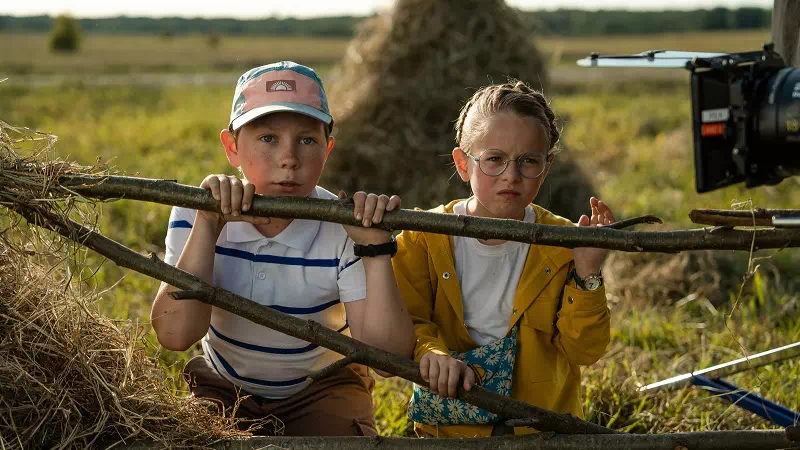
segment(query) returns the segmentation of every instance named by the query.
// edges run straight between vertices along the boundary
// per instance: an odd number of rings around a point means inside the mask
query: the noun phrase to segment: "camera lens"
[[[789,68],[780,69],[767,79],[763,99],[759,108],[758,121],[758,129],[761,145],[772,145],[781,148],[800,150],[800,68]]]

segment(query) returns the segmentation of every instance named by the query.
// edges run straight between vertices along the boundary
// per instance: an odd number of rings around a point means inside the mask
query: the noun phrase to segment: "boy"
[[[322,82],[311,68],[285,61],[251,69],[238,79],[228,128],[219,135],[230,164],[244,176],[208,175],[201,184],[220,202],[220,213],[173,208],[166,240],[166,261],[212,284],[300,318],[314,320],[361,341],[405,357],[411,357],[415,343],[414,329],[393,277],[391,258],[397,247],[388,231],[307,220],[271,219],[243,215],[250,208],[254,193],[336,199],[335,195],[316,185],[334,144],[333,123]],[[341,355],[253,323],[238,316],[194,300],[173,300],[167,295],[176,288],[162,283],[152,308],[151,319],[159,341],[166,348],[183,352],[200,339],[204,354],[189,361],[183,371],[194,396],[212,399],[229,408],[235,404],[239,390],[249,397],[241,402],[237,416],[255,419],[272,415],[284,422],[284,435],[376,435],[371,398],[372,380],[364,366],[352,365],[318,382],[310,382],[306,376],[341,359]],[[400,207],[400,198],[361,193],[356,193],[354,215],[366,227],[381,221],[384,213]]]

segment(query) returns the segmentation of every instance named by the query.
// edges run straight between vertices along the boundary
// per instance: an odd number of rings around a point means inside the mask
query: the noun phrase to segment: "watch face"
[[[597,289],[601,286],[601,282],[602,283],[600,278],[593,276],[589,276],[584,282],[586,289],[592,291]]]

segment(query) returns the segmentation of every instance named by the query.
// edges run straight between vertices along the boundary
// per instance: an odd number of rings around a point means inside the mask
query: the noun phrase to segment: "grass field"
[[[86,34],[80,51],[74,55],[50,53],[47,46],[47,36],[43,34],[20,34],[0,33],[0,48],[12,50],[0,52],[0,78],[13,75],[53,74],[58,75],[160,72],[240,72],[268,61],[290,59],[303,63],[325,67],[336,63],[346,51],[348,41],[344,39],[323,39],[276,37],[222,37],[217,47],[211,47],[206,36],[197,35],[167,38],[156,36],[113,36]],[[543,37],[536,40],[539,49],[556,65],[574,65],[574,60],[587,56],[592,52],[607,54],[635,53],[651,49],[663,49],[697,51],[737,51],[756,50],[769,40],[769,30],[740,32],[721,32],[624,36],[562,38],[558,37]]]
[[[665,293],[637,294],[608,286],[613,319],[613,342],[606,357],[584,372],[584,409],[589,420],[627,431],[656,432],[769,427],[769,423],[694,389],[645,396],[635,391],[639,385],[741,356],[744,348],[749,352],[761,351],[800,340],[799,251],[787,249],[759,262],[760,267],[737,303],[738,285],[748,268],[746,252],[716,252],[725,264],[709,271],[725,280],[726,291],[709,294],[702,277],[686,268],[635,282],[650,288],[682,278],[686,287]],[[700,196],[694,192],[688,86],[683,82],[654,84],[634,81],[599,91],[581,85],[557,86],[550,92],[556,112],[565,119],[564,146],[594,179],[599,193],[621,216],[657,214],[672,228],[691,227],[687,214],[694,207],[724,208],[749,199],[755,207],[790,208],[800,204],[800,181],[791,178],[778,185],[751,190],[736,186]],[[78,84],[39,87],[4,83],[0,85],[0,120],[58,134],[57,154],[88,165],[99,159],[131,174],[196,184],[209,172],[231,171],[220,148],[217,133],[226,125],[233,85],[190,86],[150,85],[91,86]],[[164,43],[155,38],[118,42],[139,60],[112,54],[107,61],[101,55],[115,46],[106,43],[93,48],[89,39],[85,50],[101,52],[83,62],[53,59],[46,53],[22,55],[17,51],[0,53],[0,67],[6,68],[29,58],[29,69],[36,74],[75,69],[98,74],[110,65],[112,70],[157,70],[173,60],[177,71],[206,66],[209,52],[199,37]],[[101,231],[140,252],[162,253],[169,207],[120,201],[102,206]],[[755,33],[734,36],[708,35],[643,39],[573,40],[563,44],[562,55],[577,54],[599,48],[614,53],[661,47],[713,50],[756,48],[765,36]],[[104,297],[100,307],[111,316],[147,321],[150,303],[158,286],[156,282],[106,263],[93,280],[95,288],[118,285]],[[795,410],[800,409],[800,359],[733,377],[731,381]],[[400,380],[380,381],[374,397],[382,434],[409,434],[409,425],[404,415],[409,386]],[[148,66],[144,45],[179,45],[191,52],[190,39],[200,48],[196,56],[152,56],[161,62]],[[281,49],[288,58],[311,61],[326,55],[331,63],[337,60],[317,44]],[[191,353],[161,352],[163,364],[176,370]],[[617,254],[605,270],[613,272],[627,256]],[[247,42],[223,37],[220,55],[228,44],[246,46]],[[656,255],[654,261],[664,266],[676,256]],[[38,36],[15,40],[33,48]],[[621,271],[614,276],[631,280],[637,275]],[[345,42],[329,42],[330,49],[344,49]],[[5,48],[10,36],[0,36],[0,48]],[[413,199],[404,199],[405,207],[415,206]],[[300,58],[296,52],[313,46]],[[691,292],[706,292],[693,299]],[[764,252],[756,256],[769,256],[776,252]],[[553,48],[546,40],[541,48]]]

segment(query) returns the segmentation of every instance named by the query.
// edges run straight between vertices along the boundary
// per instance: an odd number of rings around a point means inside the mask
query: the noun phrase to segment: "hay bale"
[[[682,300],[707,299],[717,306],[728,300],[729,293],[738,291],[742,278],[742,272],[747,268],[737,267],[734,258],[730,255],[715,251],[699,251],[683,252],[675,254],[653,253],[634,253],[612,252],[605,263],[603,271],[609,287],[609,292],[614,302],[623,302],[633,304],[649,304],[672,305]]]
[[[449,199],[469,195],[469,188],[454,173],[450,153],[454,146],[454,125],[461,107],[477,88],[493,82],[504,82],[509,77],[521,79],[538,88],[546,89],[547,79],[543,58],[533,44],[531,30],[519,19],[519,14],[500,0],[398,0],[392,13],[365,21],[334,74],[329,96],[336,120],[337,147],[331,156],[323,180],[323,184],[342,188],[349,192],[364,190],[402,195],[407,206],[431,207]],[[561,184],[553,188],[553,198],[566,203],[574,202],[574,196],[560,195]],[[573,209],[552,203],[554,209],[576,219]],[[568,164],[558,171],[572,172],[573,165]],[[586,209],[587,197],[580,202],[581,211]]]
[[[72,448],[103,447],[122,440],[150,439],[163,446],[176,447],[207,444],[221,438],[231,439],[248,435],[235,427],[234,421],[210,414],[207,403],[198,399],[177,397],[170,387],[171,381],[155,360],[147,355],[141,328],[126,322],[115,322],[96,311],[90,300],[73,293],[64,280],[55,282],[60,276],[35,260],[36,255],[22,255],[0,242],[0,448]]]
[[[158,360],[148,354],[142,327],[127,321],[114,321],[101,314],[93,303],[98,297],[86,285],[94,281],[78,276],[86,267],[76,244],[41,233],[4,208],[0,208],[0,393],[0,449],[106,447],[122,441],[147,440],[155,445],[171,448],[206,445],[220,439],[237,439],[251,434],[238,428],[254,424],[213,414],[208,401],[179,397],[174,391],[174,381],[160,366]],[[0,120],[0,176],[5,182],[0,205],[12,205],[19,202],[71,217],[79,217],[89,226],[97,220],[89,206],[79,212],[74,201],[57,202],[35,197],[59,173],[69,169],[67,163],[54,163],[43,170],[39,188],[14,178],[11,168],[26,162],[16,160],[16,151],[24,147],[37,149],[39,158],[50,152],[54,137],[11,127]],[[261,421],[256,426],[268,425]]]

